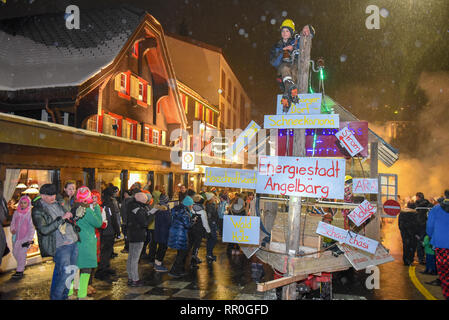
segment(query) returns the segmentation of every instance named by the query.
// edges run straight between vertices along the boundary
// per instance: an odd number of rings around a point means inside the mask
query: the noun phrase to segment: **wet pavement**
[[[274,299],[273,292],[266,294],[256,291],[256,283],[251,276],[251,263],[244,254],[232,255],[226,252],[226,244],[219,242],[214,250],[218,260],[209,266],[205,261],[205,241],[198,254],[203,261],[198,268],[190,271],[188,275],[175,280],[166,273],[156,273],[146,259],[141,259],[139,266],[141,277],[145,286],[133,288],[127,285],[126,259],[128,254],[120,252],[123,247],[122,243],[116,244],[115,251],[119,256],[111,260],[111,265],[118,272],[112,283],[93,278],[93,285],[97,291],[91,298],[98,300],[251,300]],[[402,243],[396,220],[389,219],[382,225],[382,237],[384,246],[388,248],[395,261],[379,266],[380,274],[379,289],[366,289],[365,282],[368,275],[365,270],[357,271],[351,269],[333,274],[333,298],[337,300],[419,300],[432,299],[443,300],[440,287],[425,284],[437,277],[418,273],[424,270],[424,266],[415,263],[413,268],[402,265]],[[53,263],[50,258],[39,264],[28,266],[25,271],[25,276],[20,280],[11,280],[12,271],[0,274],[0,300],[48,300],[53,268]],[[175,258],[176,251],[169,249],[166,255],[165,262],[168,269]],[[265,264],[264,268],[265,274],[264,281],[273,280],[273,273],[270,267]],[[422,287],[427,293],[423,294]]]

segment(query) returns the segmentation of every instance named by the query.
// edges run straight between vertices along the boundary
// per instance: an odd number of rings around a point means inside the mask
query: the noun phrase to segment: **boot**
[[[290,79],[285,79],[284,77],[284,85],[285,87],[284,96],[287,95],[290,97],[291,102],[295,103],[299,103],[298,90],[295,83]]]
[[[291,104],[291,103],[290,99],[288,95],[284,94],[281,100],[281,104],[283,105],[283,112],[286,113],[289,111]]]
[[[195,248],[192,253],[192,257],[191,258],[192,264],[195,263],[193,264],[198,264],[202,263],[202,261],[198,256],[199,248]]]

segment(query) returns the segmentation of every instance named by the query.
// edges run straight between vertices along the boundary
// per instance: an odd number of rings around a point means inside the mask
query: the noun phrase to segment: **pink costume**
[[[12,221],[10,227],[11,232],[15,232],[15,238],[13,242],[13,254],[17,262],[16,272],[23,272],[25,268],[26,262],[26,256],[28,247],[22,247],[22,244],[26,242],[32,241],[35,233],[35,228],[32,222],[31,211],[31,199],[27,196],[22,196],[19,202],[22,200],[26,200],[28,203],[27,209],[21,209],[19,205],[13,216]]]

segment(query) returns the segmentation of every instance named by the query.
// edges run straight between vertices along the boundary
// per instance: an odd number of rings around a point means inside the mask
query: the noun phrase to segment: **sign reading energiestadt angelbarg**
[[[304,157],[291,157],[259,156],[256,189],[256,193],[267,194],[299,196],[315,198],[344,199],[345,159],[339,159],[308,158]]]

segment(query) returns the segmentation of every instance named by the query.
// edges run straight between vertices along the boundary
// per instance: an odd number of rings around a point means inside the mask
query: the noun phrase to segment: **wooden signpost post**
[[[291,257],[296,255],[298,248],[299,250],[300,232],[301,202],[301,197],[294,197],[292,195],[289,199],[288,224],[288,231],[286,245],[286,252],[288,256],[288,276],[293,276],[294,271],[291,262]],[[303,34],[300,38],[300,48],[298,66],[298,77],[297,81],[298,93],[307,93],[308,89],[308,82],[310,62],[310,56],[312,41],[312,35],[304,36]],[[294,129],[293,146],[292,156],[304,157],[306,155],[305,144],[305,129]],[[297,295],[296,288],[297,286],[295,282],[283,287],[283,300],[296,300]],[[290,139],[289,135],[287,135],[287,141]],[[287,151],[290,149],[287,145]]]

